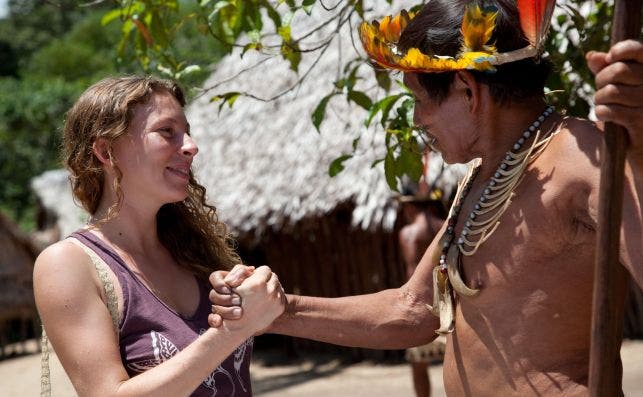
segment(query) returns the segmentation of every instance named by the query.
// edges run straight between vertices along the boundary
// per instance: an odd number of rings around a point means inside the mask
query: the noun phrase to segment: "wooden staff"
[[[601,175],[599,197],[598,237],[595,270],[589,377],[590,397],[609,397],[621,395],[622,391],[621,381],[620,350],[622,334],[623,310],[623,300],[627,285],[627,273],[619,262],[620,229],[624,186],[624,167],[627,145],[627,132],[624,127],[611,123],[606,123],[602,155]],[[611,44],[630,38],[638,39],[641,31],[640,21],[642,0],[615,0]]]

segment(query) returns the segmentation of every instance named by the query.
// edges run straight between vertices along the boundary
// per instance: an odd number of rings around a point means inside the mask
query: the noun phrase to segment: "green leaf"
[[[154,12],[150,14],[149,23],[148,25],[150,29],[152,36],[159,45],[164,48],[168,46],[169,42],[169,38],[167,33],[169,30],[164,24],[161,18],[158,13]]]
[[[282,22],[281,17],[280,15],[272,5],[266,0],[261,0],[261,4],[265,9],[267,13],[269,18],[273,21],[274,24],[276,29],[277,29],[282,26]]]
[[[262,49],[262,45],[261,43],[253,42],[251,43],[249,43],[244,46],[241,54],[241,58],[247,51],[252,50],[256,50],[258,51]]]
[[[291,70],[298,73],[298,68],[300,61],[301,63],[302,55],[296,42],[291,42],[282,44],[281,49],[281,53],[284,58],[289,61]]]
[[[379,70],[375,70],[375,76],[379,86],[388,92],[390,90],[391,86],[391,81],[390,76],[388,72]]]
[[[368,116],[365,122],[365,126],[369,127],[373,118],[381,111],[383,112],[382,119],[383,126],[389,113],[391,108],[399,98],[400,98],[405,94],[398,94],[394,95],[387,96],[380,100],[370,107],[370,111]]]
[[[323,98],[319,103],[315,109],[312,115],[312,121],[318,133],[321,133],[319,128],[324,118],[326,110],[327,105],[329,101],[336,93],[331,93]]]
[[[302,3],[302,8],[306,13],[307,15],[311,15],[312,9],[314,5],[316,2],[316,0],[304,0]]]
[[[342,171],[343,171],[345,167],[344,167],[343,163],[347,160],[353,157],[352,155],[343,155],[331,162],[328,172],[329,176],[334,177]]]
[[[123,11],[119,8],[115,9],[108,12],[102,17],[101,21],[101,25],[104,26],[108,25],[110,23],[116,19],[121,18],[122,12]]]
[[[364,19],[364,11],[363,0],[355,0],[353,5],[355,10],[358,14],[361,19]]]
[[[214,5],[213,9],[209,15],[207,20],[213,20],[222,9],[232,6],[234,6],[228,1],[222,0],[224,1],[219,1]]]
[[[359,136],[353,140],[352,143],[352,148],[354,152],[356,150],[359,143],[361,139],[361,136]]]
[[[391,189],[398,192],[397,180],[396,176],[397,174],[396,169],[396,165],[395,160],[390,149],[384,159],[384,165],[385,177],[388,184]]]
[[[291,26],[289,25],[284,25],[286,26],[281,26],[277,29],[278,35],[282,38],[284,42],[290,42],[291,40]]]
[[[403,126],[408,127],[413,126],[414,122],[414,115],[415,101],[411,98],[407,98],[400,107],[401,110],[400,115],[402,119]]]
[[[215,96],[210,99],[210,102],[213,102],[222,101],[220,105],[219,106],[219,113],[222,109],[226,102],[229,106],[231,108],[235,102],[239,97],[242,94],[239,92],[230,92]]]
[[[372,106],[373,105],[372,101],[369,96],[364,93],[360,91],[357,91],[353,90],[348,92],[348,98],[354,102],[358,105],[366,110],[369,110]]]
[[[408,175],[410,179],[417,182],[420,178],[422,176],[423,170],[422,156],[419,150],[416,152],[410,150],[404,145],[402,145],[400,155],[398,161],[400,171]]]
[[[371,167],[371,168],[375,168],[378,164],[386,160],[383,158],[380,159],[378,159],[372,162]]]

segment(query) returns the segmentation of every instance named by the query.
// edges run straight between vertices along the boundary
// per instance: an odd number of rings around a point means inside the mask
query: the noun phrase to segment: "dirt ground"
[[[406,364],[382,365],[370,362],[349,365],[343,364],[337,359],[303,361],[297,364],[282,366],[267,366],[258,361],[252,365],[251,371],[255,396],[268,397],[296,396],[317,397],[349,396],[354,397],[382,397],[387,396],[414,397],[409,368]],[[0,397],[20,397],[35,396],[39,395],[40,354],[32,354],[0,362]],[[625,396],[632,397],[643,397],[643,341],[624,341],[621,353],[624,369],[623,381]],[[52,354],[52,395],[56,397],[76,396],[57,361],[56,357]],[[442,365],[433,365],[430,369],[430,375],[433,388],[433,397],[445,396],[442,381]],[[36,349],[35,341],[29,348]]]

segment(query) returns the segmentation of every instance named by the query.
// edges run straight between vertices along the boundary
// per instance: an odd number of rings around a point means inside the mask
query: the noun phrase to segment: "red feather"
[[[521,27],[524,33],[531,45],[540,50],[548,31],[556,1],[554,0],[517,0],[517,6],[519,11]]]

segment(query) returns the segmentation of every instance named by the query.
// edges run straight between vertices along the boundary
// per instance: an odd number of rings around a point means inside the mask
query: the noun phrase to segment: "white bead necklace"
[[[441,252],[438,265],[433,271],[434,291],[434,305],[429,309],[436,315],[440,316],[441,326],[437,333],[450,333],[454,326],[455,305],[453,292],[466,296],[475,296],[480,290],[468,288],[461,277],[461,255],[470,256],[475,254],[480,246],[489,238],[498,227],[500,218],[509,206],[515,194],[514,190],[521,180],[528,165],[536,159],[545,149],[556,132],[541,138],[540,126],[556,109],[550,105],[523,133],[507,154],[489,182],[468,217],[456,242],[454,244],[456,223],[463,203],[480,168],[480,159],[474,162],[460,185],[449,214],[447,228],[441,239]],[[533,143],[521,152],[523,146],[533,135]],[[483,220],[479,220],[484,216],[488,216]]]

